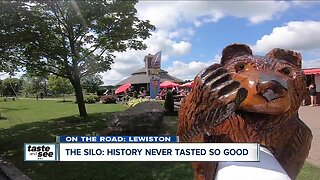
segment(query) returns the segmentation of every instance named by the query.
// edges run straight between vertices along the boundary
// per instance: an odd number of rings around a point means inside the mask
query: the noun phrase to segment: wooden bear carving
[[[303,165],[308,155],[311,145],[312,135],[311,130],[298,118],[298,110],[306,91],[305,77],[301,68],[301,55],[298,53],[281,49],[274,49],[265,56],[253,56],[251,49],[247,45],[241,44],[233,44],[226,47],[222,53],[221,64],[214,64],[201,71],[195,78],[194,83],[194,87],[189,95],[184,99],[179,112],[179,120],[178,135],[182,142],[255,142],[260,144],[268,149],[272,153],[291,179],[295,179]],[[193,164],[195,179],[214,179],[217,163],[215,162],[198,162]]]

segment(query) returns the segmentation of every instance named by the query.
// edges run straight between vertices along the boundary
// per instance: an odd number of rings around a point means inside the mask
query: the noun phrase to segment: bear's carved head
[[[279,114],[297,111],[306,92],[305,77],[301,68],[301,64],[302,58],[300,54],[296,52],[277,48],[272,50],[264,56],[258,56],[252,55],[252,51],[249,46],[242,44],[232,44],[225,48],[222,53],[221,64],[231,72],[233,79],[239,81],[241,86],[248,90],[247,98],[240,104],[239,109],[244,111],[268,114]]]

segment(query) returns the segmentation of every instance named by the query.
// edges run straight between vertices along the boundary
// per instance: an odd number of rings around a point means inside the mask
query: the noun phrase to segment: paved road
[[[320,106],[311,107],[307,106],[301,106],[299,110],[299,114],[301,119],[307,124],[312,131],[313,135],[313,139],[311,149],[308,156],[307,161],[315,165],[320,166]]]

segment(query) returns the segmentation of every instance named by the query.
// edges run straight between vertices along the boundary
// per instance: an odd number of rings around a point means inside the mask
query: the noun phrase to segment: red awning
[[[130,87],[131,87],[131,84],[129,83],[122,85],[115,91],[115,94],[118,94],[125,91]]]
[[[182,87],[193,87],[194,82],[193,81],[191,82],[186,83],[182,85],[180,86]]]
[[[180,85],[176,83],[169,81],[165,81],[161,83],[160,86],[162,88],[166,88],[179,87]]]
[[[303,69],[303,70],[306,75],[313,74],[320,74],[320,68],[314,68],[312,69]]]

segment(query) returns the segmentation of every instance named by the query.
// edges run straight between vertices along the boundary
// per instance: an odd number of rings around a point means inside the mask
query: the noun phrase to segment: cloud
[[[320,59],[315,59],[317,60],[306,60],[302,61],[302,67],[305,68],[320,68]]]
[[[143,51],[139,51],[129,50],[129,51],[122,53],[115,53],[116,57],[114,61],[116,62],[111,66],[111,70],[108,71],[103,73],[99,74],[102,75],[104,84],[107,85],[113,85],[117,83],[131,75],[131,73],[132,73],[141,68],[144,67],[144,56],[148,54],[145,50]]]
[[[174,61],[172,66],[166,69],[169,73],[170,75],[174,76],[183,80],[190,79],[194,79],[195,76],[204,68],[210,65],[211,63],[206,62],[192,61],[188,63],[185,63],[181,61]]]
[[[169,32],[168,37],[168,38],[172,39],[177,38],[181,38],[183,40],[188,40],[195,34],[195,30],[193,28],[189,27],[190,28],[181,28],[174,31]]]
[[[174,54],[179,55],[187,54],[187,52],[189,52],[191,48],[192,44],[191,46],[191,43],[183,41],[182,41],[178,43],[176,43],[172,45]]]
[[[124,78],[127,78],[126,77],[126,76],[124,77],[123,74],[119,73],[117,70],[113,69],[110,70],[106,72],[102,73],[99,74],[102,76],[102,81],[103,81],[105,85],[114,85]]]
[[[182,61],[174,61],[171,67],[165,68],[169,73],[171,75],[179,78],[183,80],[191,79],[195,79],[194,78],[202,69],[220,61],[220,55],[216,55],[212,60],[206,61],[193,61],[186,63]]]
[[[3,80],[7,78],[10,78],[10,75],[9,73],[1,72],[0,73],[0,80]],[[11,76],[11,78],[19,78],[24,74],[26,73],[22,71],[17,71],[19,72],[15,72],[13,76]]]
[[[162,51],[162,61],[168,61],[173,56],[187,55],[191,50],[193,44],[189,41],[196,33],[196,28],[206,23],[213,23],[218,21],[225,17],[229,16],[246,19],[252,24],[258,23],[275,18],[290,7],[290,2],[271,1],[261,2],[250,1],[238,2],[208,1],[139,1],[136,6],[138,13],[138,18],[146,20],[150,20],[150,23],[156,26],[157,30],[153,32],[151,37],[144,41],[148,47],[145,51],[130,51],[122,53],[117,53],[111,70],[103,74],[103,80],[105,84],[114,84],[129,76],[131,73],[144,66],[143,61],[144,56],[150,53],[154,54],[159,51]],[[200,71],[200,67],[204,67],[209,63],[193,61],[189,63],[185,63],[182,61],[174,61],[169,72],[173,71],[172,75],[176,75],[184,80],[184,76],[190,78]],[[189,69],[189,74],[184,74],[175,68],[178,64]]]
[[[6,73],[0,72],[0,80],[2,80],[10,77],[8,73]]]
[[[268,20],[270,20],[285,11],[290,7],[292,3],[283,1],[265,1],[261,2],[255,1],[244,1],[240,2],[228,1],[160,1],[140,1],[137,5],[138,12],[140,17],[148,19],[153,23],[159,28],[164,29],[171,29],[177,26],[178,22],[187,21],[194,23],[197,27],[198,26],[204,23],[215,22],[219,21],[222,17],[231,16],[241,18],[245,18],[252,23],[259,23]]]
[[[307,1],[307,4],[306,1],[292,1],[292,5],[295,7],[299,7],[300,9],[300,7],[305,8],[311,7],[316,5],[320,3],[319,1]]]
[[[278,48],[289,49],[299,51],[317,50],[320,49],[320,22],[316,21],[293,21],[288,23],[283,26],[274,28],[271,34],[265,35],[260,39],[256,43],[253,47],[254,51],[261,52],[266,52],[276,47]]]
[[[164,62],[168,60],[169,56],[175,55],[175,56],[188,54],[192,46],[190,42],[184,41],[176,41],[169,38],[169,32],[159,30],[156,32],[152,32],[152,36],[148,39],[145,42],[148,47],[146,50],[138,51],[130,50],[126,52],[114,53],[116,57],[114,60],[115,63],[111,66],[112,69],[106,72],[101,74],[103,76],[103,80],[105,85],[110,85],[115,84],[119,82],[129,76],[134,72],[140,68],[144,67],[144,57],[149,54],[154,54],[162,50],[161,60]]]
[[[169,32],[161,30],[160,30],[156,32],[153,32],[151,37],[145,41],[146,45],[147,43],[148,49],[145,51],[152,54],[154,54],[159,51],[163,52],[162,60],[166,62],[168,56],[173,55],[184,55],[188,53],[190,51],[191,47],[191,43],[187,41],[177,41],[172,39],[167,36],[169,36]]]

